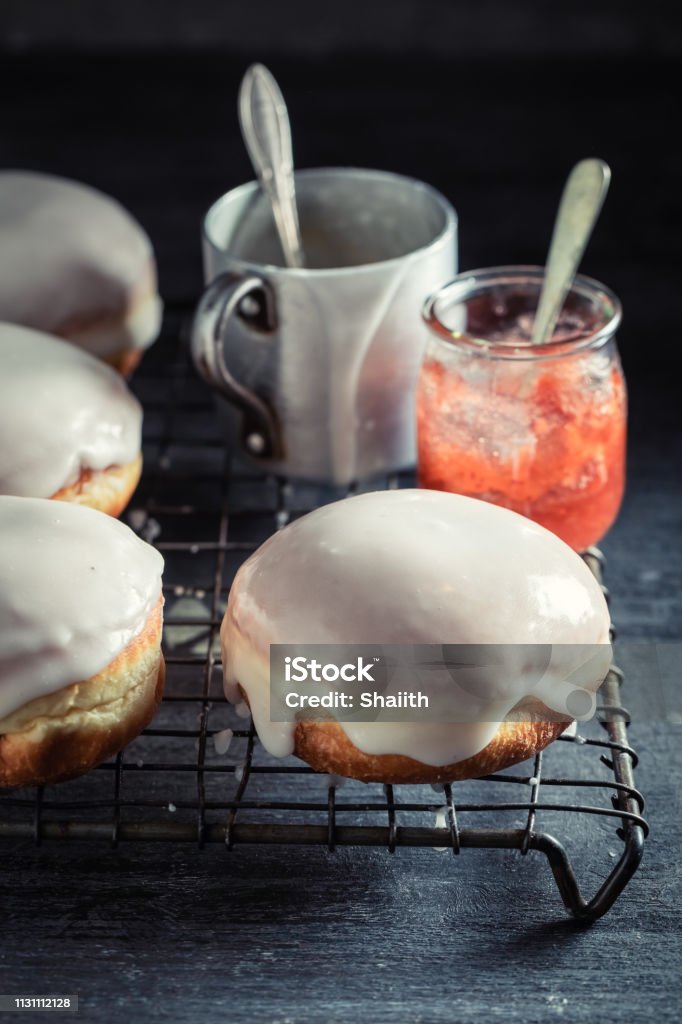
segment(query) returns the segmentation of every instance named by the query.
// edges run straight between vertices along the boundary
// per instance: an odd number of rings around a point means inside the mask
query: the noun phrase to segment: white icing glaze
[[[101,355],[112,354],[122,348],[130,335],[138,347],[147,347],[158,334],[159,308],[151,243],[142,228],[117,201],[87,186],[50,175],[20,171],[1,171],[0,176],[0,292],[0,319],[35,328],[80,340],[83,327],[86,346]],[[112,321],[124,320],[149,291],[154,303],[132,327],[118,327]]]
[[[163,310],[163,305],[158,295],[150,294],[147,298],[135,305],[128,316],[124,320],[110,325],[106,323],[68,334],[68,340],[96,356],[103,358],[126,351],[145,349],[158,334],[161,326]]]
[[[132,462],[140,452],[142,409],[119,375],[109,367],[71,345],[45,334],[12,324],[0,324],[0,493],[31,497],[48,497],[77,480],[83,468],[96,470]]]
[[[213,737],[214,748],[217,755],[222,756],[228,752],[233,736],[233,732],[229,727],[214,734]]]
[[[439,829],[445,829],[449,828],[449,809],[448,804],[437,808],[434,825],[434,828]],[[446,852],[449,847],[433,847],[434,851],[439,852]]]
[[[509,711],[529,692],[538,693],[528,682],[536,679],[526,645],[553,644],[552,658],[543,683],[545,698],[581,663],[579,645],[603,645],[603,659],[580,684],[594,692],[602,680],[610,660],[608,609],[598,584],[579,556],[553,534],[516,513],[470,498],[425,489],[367,493],[320,508],[271,537],[240,569],[231,591],[221,633],[226,695],[234,702],[240,700],[237,683],[246,691],[261,742],[276,757],[293,752],[294,723],[270,721],[269,645],[273,643],[426,644],[504,644],[510,687],[495,692],[493,722],[339,722],[351,741],[366,754],[398,753],[433,766],[460,761],[484,749]]]
[[[143,628],[160,596],[163,559],[156,550],[142,541],[124,524],[102,513],[80,506],[40,499],[0,496],[0,719],[34,699],[95,675],[109,664]]]

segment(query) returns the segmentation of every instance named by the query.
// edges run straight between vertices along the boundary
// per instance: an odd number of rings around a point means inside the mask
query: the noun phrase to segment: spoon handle
[[[574,166],[566,182],[555,221],[546,267],[545,276],[533,330],[532,344],[541,344],[547,341],[551,336],[606,195],[610,181],[611,173],[607,164],[602,160],[592,158],[581,161]]]
[[[263,64],[253,64],[247,69],[241,84],[239,96],[239,117],[243,138],[262,189],[270,199],[286,265],[290,267],[302,267],[304,262],[295,196],[291,132],[286,105],[276,80]]]

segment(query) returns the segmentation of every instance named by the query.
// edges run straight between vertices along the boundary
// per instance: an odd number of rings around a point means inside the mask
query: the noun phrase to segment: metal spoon
[[[581,161],[572,169],[563,191],[555,222],[547,260],[545,274],[532,335],[532,344],[543,344],[551,337],[566,297],[571,287],[579,264],[608,190],[611,174],[608,165],[602,160],[590,158]]]
[[[261,187],[270,200],[286,266],[291,267],[304,267],[304,258],[295,195],[290,123],[284,98],[275,79],[263,64],[253,64],[247,69],[241,84],[239,96],[239,117],[243,138]]]

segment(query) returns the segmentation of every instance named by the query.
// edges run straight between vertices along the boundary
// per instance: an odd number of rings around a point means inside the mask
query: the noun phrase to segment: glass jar
[[[417,390],[418,473],[420,486],[468,495],[515,510],[548,528],[578,551],[598,542],[614,521],[622,500],[625,476],[627,396],[614,334],[621,320],[621,306],[615,295],[597,281],[577,276],[550,342],[534,346],[530,341],[544,270],[536,267],[498,267],[463,273],[426,301],[423,312],[429,335]]]

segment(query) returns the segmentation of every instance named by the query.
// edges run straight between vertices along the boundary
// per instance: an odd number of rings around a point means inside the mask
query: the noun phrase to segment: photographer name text
[[[329,692],[325,694],[305,694],[292,690],[285,695],[285,704],[290,709],[334,709],[353,710],[357,707],[364,709],[378,709],[429,708],[429,697],[421,691],[401,691],[391,694],[386,694],[373,690],[366,690],[357,695],[344,692]],[[366,661],[360,656],[356,661],[343,664],[325,663],[300,657],[285,657],[285,682],[302,683],[350,683],[375,682],[372,673],[378,659]]]

